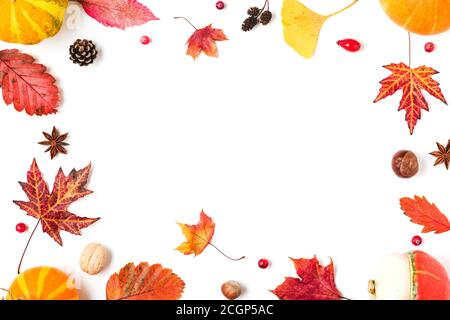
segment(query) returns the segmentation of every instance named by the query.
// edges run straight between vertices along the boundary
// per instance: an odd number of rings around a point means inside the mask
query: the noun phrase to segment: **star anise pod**
[[[58,153],[67,154],[67,151],[65,147],[69,145],[68,143],[64,142],[66,139],[68,135],[68,133],[63,134],[61,135],[57,129],[54,126],[51,134],[44,132],[42,132],[44,136],[47,140],[45,140],[38,143],[45,146],[50,146],[44,151],[47,152],[51,151],[50,152],[51,159],[53,159]]]
[[[445,147],[439,143],[436,143],[438,148],[438,151],[431,152],[430,155],[431,155],[437,158],[435,162],[434,166],[444,163],[447,170],[449,169],[450,161],[450,139]]]

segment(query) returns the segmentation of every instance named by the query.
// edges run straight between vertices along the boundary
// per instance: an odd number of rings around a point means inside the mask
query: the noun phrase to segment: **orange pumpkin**
[[[414,33],[424,35],[431,35],[444,32],[450,29],[450,0],[380,0],[381,5],[388,16],[396,23],[408,31]]]
[[[374,299],[385,300],[450,300],[450,281],[446,271],[445,267],[434,258],[425,252],[416,250],[408,252],[405,254],[394,254],[384,257],[378,265],[374,279],[369,281],[369,291]]]
[[[36,267],[27,270],[18,275],[9,288],[8,300],[79,300],[78,292],[74,284],[73,279],[58,269],[50,267]]]

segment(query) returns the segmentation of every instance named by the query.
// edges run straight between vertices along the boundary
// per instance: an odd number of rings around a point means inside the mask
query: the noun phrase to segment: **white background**
[[[124,31],[105,28],[83,13],[80,27],[74,31],[65,27],[56,37],[30,47],[0,43],[0,49],[17,47],[35,56],[57,78],[63,94],[63,102],[57,115],[45,117],[30,117],[0,103],[1,164],[0,169],[0,285],[7,288],[15,276],[18,262],[29,233],[17,234],[15,224],[23,221],[32,228],[37,220],[27,216],[11,201],[27,199],[16,181],[24,181],[34,156],[50,186],[60,165],[67,172],[74,167],[81,168],[92,162],[93,170],[89,186],[95,193],[71,205],[71,211],[82,216],[101,217],[99,222],[84,230],[81,237],[63,233],[64,247],[60,247],[39,229],[25,258],[24,268],[49,264],[76,275],[83,298],[104,300],[106,283],[110,275],[130,261],[156,263],[172,269],[186,282],[184,299],[221,299],[220,285],[228,279],[240,281],[246,289],[243,299],[275,299],[269,291],[296,272],[288,257],[311,257],[316,253],[324,264],[331,256],[336,264],[337,284],[344,296],[354,299],[367,299],[366,287],[373,263],[383,255],[414,249],[409,240],[422,229],[409,222],[398,207],[402,196],[425,195],[445,212],[450,212],[448,192],[449,172],[442,166],[433,168],[434,158],[427,154],[435,149],[435,140],[445,144],[449,136],[450,109],[428,95],[431,111],[424,114],[413,136],[409,135],[403,112],[397,112],[400,94],[373,105],[379,86],[378,82],[390,73],[381,66],[393,62],[407,62],[408,50],[407,33],[387,19],[377,1],[364,0],[349,10],[329,20],[324,26],[316,54],[312,60],[304,60],[283,41],[280,15],[281,1],[270,1],[275,20],[269,25],[244,34],[239,28],[249,6],[263,4],[263,0],[242,1],[228,0],[226,10],[218,11],[213,0],[142,1],[162,20]],[[199,257],[185,256],[174,250],[184,239],[175,222],[196,223],[202,207],[217,223],[213,243],[232,256],[246,255],[248,259],[238,262],[228,261],[210,246]],[[436,78],[450,99],[449,33],[433,37],[413,36],[413,66],[427,64],[442,72]],[[185,15],[199,28],[213,22],[213,27],[222,28],[230,40],[218,43],[220,58],[202,56],[196,61],[185,55],[185,43],[193,30],[186,22],[171,17]],[[97,276],[83,275],[78,266],[80,251],[89,242],[101,242],[109,248],[112,258],[107,268]],[[399,149],[414,150],[420,159],[421,171],[414,179],[398,179],[390,169],[391,156]],[[68,47],[77,38],[92,39],[102,54],[93,66],[82,68],[69,62]],[[69,153],[52,161],[37,142],[42,140],[41,131],[50,131],[54,124],[63,132],[69,132]],[[426,234],[421,248],[435,256],[450,269],[448,233],[440,235]],[[304,2],[321,13],[331,13],[351,1],[310,1]],[[365,48],[355,55],[336,46],[336,40],[349,37],[359,39]],[[423,46],[428,39],[437,43],[437,50],[433,54],[424,53]],[[260,257],[267,257],[273,265],[267,270],[258,269],[257,262]],[[140,45],[139,38],[146,33],[154,40],[149,46]]]

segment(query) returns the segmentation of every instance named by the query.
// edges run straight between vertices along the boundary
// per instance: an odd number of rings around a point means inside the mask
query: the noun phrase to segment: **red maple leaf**
[[[441,233],[445,232],[450,231],[450,223],[447,217],[438,209],[436,205],[431,203],[424,197],[414,196],[414,199],[408,198],[407,197],[400,199],[401,208],[404,212],[411,220],[411,222],[418,224],[423,226],[422,232],[425,233],[430,232]]]
[[[55,113],[60,101],[59,91],[55,84],[55,80],[50,74],[46,73],[46,67],[40,64],[35,63],[33,57],[29,55],[19,52],[16,48],[11,50],[4,50],[0,51],[0,85],[2,88],[3,98],[6,104],[13,104],[16,110],[20,112],[25,109],[26,113],[30,115],[45,115]]]
[[[208,56],[213,57],[218,57],[218,52],[216,44],[216,41],[221,41],[228,40],[222,29],[218,29],[212,28],[212,25],[209,25],[201,29],[197,29],[190,37],[187,42],[188,45],[187,54],[191,56],[195,59],[199,56],[202,51]]]
[[[77,235],[81,235],[81,229],[89,226],[101,218],[89,218],[79,217],[68,211],[69,206],[77,200],[93,192],[84,187],[87,183],[90,171],[90,165],[83,169],[78,171],[73,169],[67,177],[60,168],[55,179],[53,189],[51,193],[41,173],[35,160],[34,159],[27,176],[27,182],[19,182],[29,201],[14,201],[22,210],[26,211],[28,215],[38,219],[41,223],[43,232],[49,234],[58,244],[62,245],[62,240],[60,235],[60,231],[65,231]]]
[[[285,300],[338,300],[343,299],[335,283],[334,265],[331,259],[329,266],[323,267],[319,262],[315,255],[312,259],[291,259],[294,263],[299,278],[286,277],[285,281],[274,290],[270,291],[273,293],[280,299]]]
[[[85,11],[88,15],[102,24],[109,27],[113,27],[121,29],[125,29],[128,27],[144,24],[152,20],[159,20],[146,6],[135,0],[77,0],[82,6]]]
[[[398,110],[406,110],[405,120],[406,120],[409,128],[410,134],[413,134],[416,123],[421,117],[421,110],[429,111],[428,104],[421,90],[424,90],[434,97],[447,104],[446,100],[439,86],[439,83],[431,77],[439,72],[429,67],[423,66],[413,69],[402,63],[386,65],[385,68],[392,72],[390,76],[384,79],[380,83],[382,86],[374,102],[375,103],[387,97],[392,95],[401,89],[403,93]]]

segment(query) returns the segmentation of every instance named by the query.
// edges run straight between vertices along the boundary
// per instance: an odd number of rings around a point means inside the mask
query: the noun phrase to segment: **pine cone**
[[[258,16],[261,10],[257,7],[252,7],[247,10],[247,14],[251,16],[256,17]]]
[[[95,45],[92,41],[88,40],[84,40],[78,39],[71,45],[69,50],[70,54],[70,58],[73,62],[82,66],[86,66],[94,62],[94,61],[97,56],[98,52]]]
[[[269,11],[265,11],[261,14],[260,18],[260,22],[262,25],[266,25],[271,21],[272,17],[272,13]]]
[[[251,16],[244,20],[244,21],[242,25],[242,30],[246,32],[254,28],[258,23],[258,19],[255,17]]]

